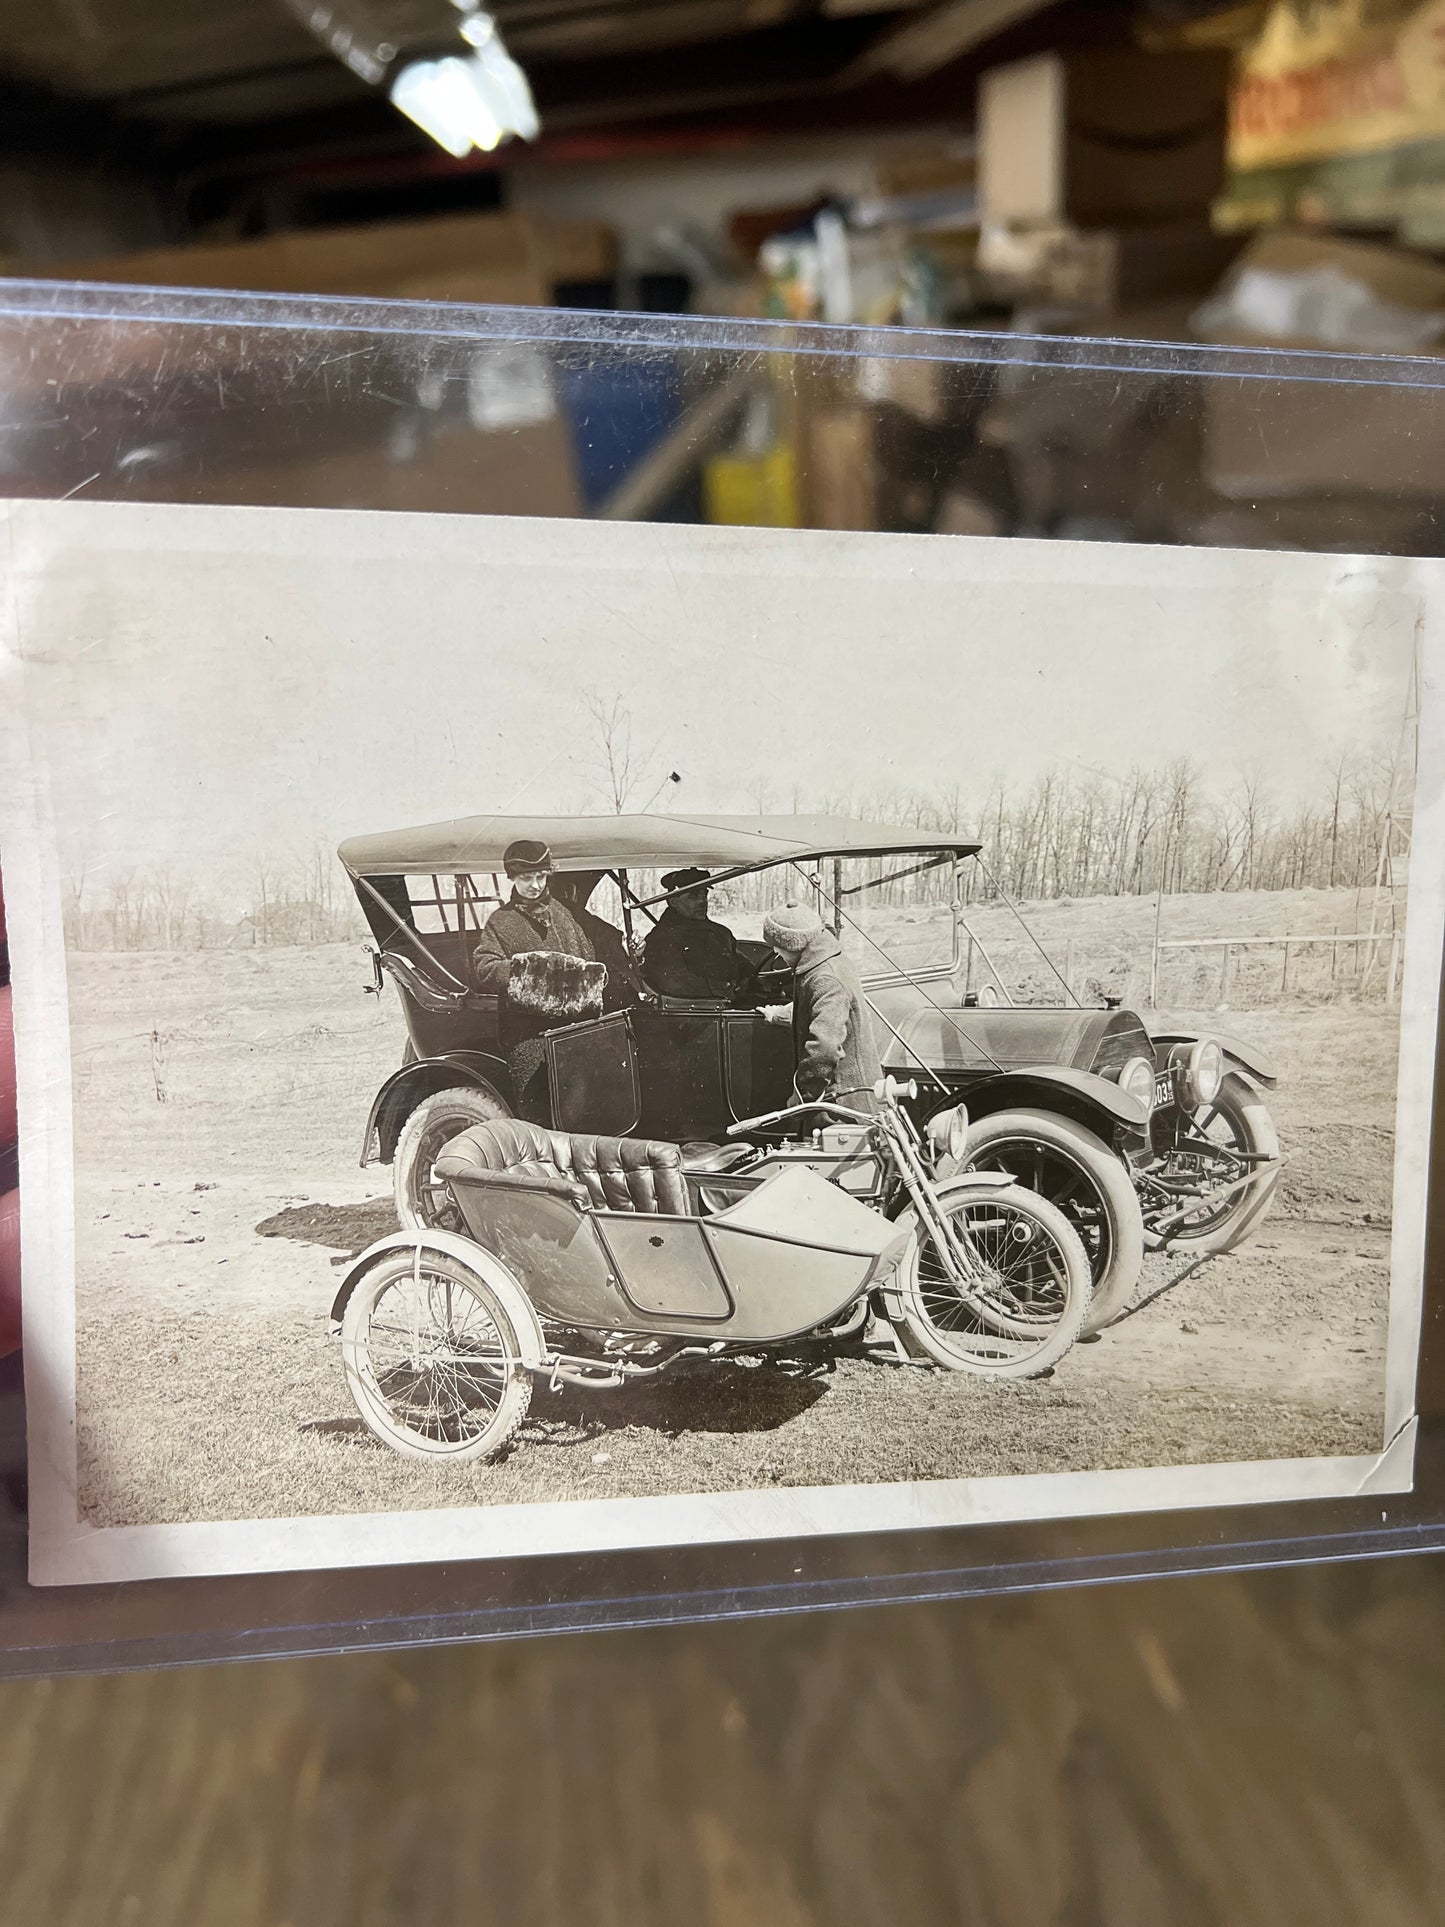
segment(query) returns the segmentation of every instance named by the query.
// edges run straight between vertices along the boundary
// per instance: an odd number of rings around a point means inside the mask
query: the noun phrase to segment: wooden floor
[[[1417,1558],[1310,1572],[1116,1586],[1008,1600],[430,1652],[0,1686],[0,1917],[8,1927],[421,1927],[483,1922],[738,1927],[1057,1922],[1066,1927],[1268,1927],[1345,1922],[1400,1927],[1445,1916],[1445,1560]]]

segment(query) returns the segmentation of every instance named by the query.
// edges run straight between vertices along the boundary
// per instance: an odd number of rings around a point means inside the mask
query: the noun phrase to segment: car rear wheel
[[[441,1251],[401,1249],[385,1254],[357,1281],[342,1318],[342,1352],[347,1382],[362,1420],[376,1437],[402,1455],[465,1461],[494,1456],[517,1431],[529,1407],[532,1385],[518,1328],[526,1319],[507,1303],[507,1294],[470,1266]]]
[[[397,1140],[393,1164],[394,1197],[398,1219],[406,1230],[439,1229],[461,1231],[466,1229],[445,1184],[435,1176],[434,1163],[449,1140],[472,1126],[512,1114],[496,1093],[475,1087],[453,1087],[430,1094],[412,1111]]]
[[[1255,1159],[1279,1160],[1278,1134],[1267,1106],[1255,1088],[1237,1072],[1228,1072],[1212,1102],[1200,1108],[1189,1121],[1186,1134],[1171,1153],[1160,1174],[1177,1184],[1182,1178],[1197,1178],[1202,1190],[1225,1185],[1255,1170],[1249,1182],[1213,1203],[1202,1203],[1198,1210],[1167,1234],[1170,1247],[1186,1246],[1199,1256],[1228,1252],[1255,1231],[1271,1204],[1279,1175],[1278,1162],[1257,1166]]]
[[[1120,1313],[1132,1297],[1140,1275],[1144,1253],[1144,1229],[1139,1201],[1124,1163],[1095,1134],[1065,1118],[1039,1110],[1020,1108],[981,1118],[972,1124],[961,1168],[970,1171],[1003,1171],[1062,1210],[1084,1245],[1093,1277],[1093,1300],[1083,1329],[1087,1333],[1100,1329]]]

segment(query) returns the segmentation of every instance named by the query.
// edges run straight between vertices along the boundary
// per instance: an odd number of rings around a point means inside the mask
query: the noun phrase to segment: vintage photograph
[[[1190,1506],[1408,1488],[1441,928],[1438,682],[1442,565],[1414,560],[994,540],[78,502],[8,505],[4,839],[21,1075],[22,1170],[52,1208],[27,1214],[24,1278],[34,1574],[40,1582],[460,1556]]]

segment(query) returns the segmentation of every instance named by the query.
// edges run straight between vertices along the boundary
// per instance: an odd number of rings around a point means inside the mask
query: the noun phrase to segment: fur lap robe
[[[528,951],[512,956],[505,993],[508,1021],[505,1027],[510,1045],[510,1067],[515,1092],[520,1092],[542,1065],[545,1054],[543,1034],[546,1030],[601,1015],[608,974],[605,964],[549,951]]]

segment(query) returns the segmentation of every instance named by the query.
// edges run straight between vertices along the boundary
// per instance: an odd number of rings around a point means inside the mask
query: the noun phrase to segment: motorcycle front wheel
[[[1084,1330],[1092,1299],[1093,1277],[1083,1242],[1059,1208],[1020,1186],[1000,1184],[944,1190],[937,1200],[955,1235],[974,1255],[973,1275],[962,1279],[927,1227],[917,1220],[897,1274],[900,1321],[905,1345],[917,1356],[927,1356],[947,1369],[995,1377],[1034,1377],[1052,1369]]]

